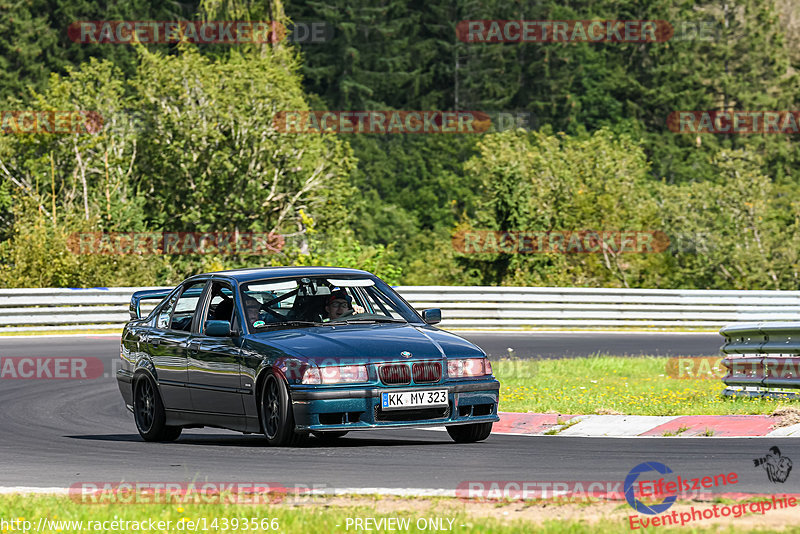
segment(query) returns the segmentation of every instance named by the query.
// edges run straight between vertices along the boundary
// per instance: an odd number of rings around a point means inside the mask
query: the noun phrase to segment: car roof
[[[212,276],[216,278],[227,278],[235,280],[240,283],[269,278],[277,278],[297,276],[346,276],[359,275],[373,277],[372,273],[363,270],[335,267],[270,267],[268,268],[254,268],[234,270],[228,270],[206,273],[193,276],[189,279]]]

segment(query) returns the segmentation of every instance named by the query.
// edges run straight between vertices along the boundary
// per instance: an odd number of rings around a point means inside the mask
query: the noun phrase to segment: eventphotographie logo
[[[654,515],[659,514],[667,510],[674,504],[677,499],[677,494],[665,496],[661,503],[648,505],[636,498],[635,491],[636,482],[641,474],[654,471],[662,475],[672,473],[672,470],[664,464],[659,462],[645,462],[634,467],[628,474],[625,479],[623,488],[626,500],[631,507],[638,512],[650,515]]]
[[[787,479],[792,469],[792,462],[787,456],[782,456],[780,450],[777,446],[772,446],[766,456],[758,458],[753,460],[755,467],[762,467],[766,472],[769,480],[774,483],[784,483]]]

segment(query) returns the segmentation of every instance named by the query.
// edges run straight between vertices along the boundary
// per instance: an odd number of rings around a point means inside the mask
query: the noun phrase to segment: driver
[[[346,290],[335,290],[329,296],[325,308],[324,308],[330,320],[336,320],[344,316],[352,314],[353,310],[351,304],[352,298],[346,294]]]

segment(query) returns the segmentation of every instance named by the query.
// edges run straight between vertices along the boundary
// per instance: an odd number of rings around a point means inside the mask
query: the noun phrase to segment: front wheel
[[[134,387],[133,404],[134,417],[138,431],[145,441],[176,441],[182,432],[181,427],[166,426],[166,416],[162,400],[153,379],[145,374],[136,380]]]
[[[260,413],[262,430],[270,446],[287,446],[297,444],[302,436],[294,431],[294,418],[288,391],[284,382],[278,375],[270,373],[264,381],[261,398],[261,408]]]
[[[458,443],[470,443],[484,440],[490,435],[493,424],[491,421],[486,423],[480,423],[461,425],[447,426],[446,429],[451,438]]]

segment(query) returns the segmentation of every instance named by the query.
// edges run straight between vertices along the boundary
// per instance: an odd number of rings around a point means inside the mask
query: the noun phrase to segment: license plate
[[[448,402],[448,393],[446,389],[441,390],[405,391],[382,392],[381,404],[382,410],[393,410],[406,409],[420,407],[440,407],[447,406]]]

